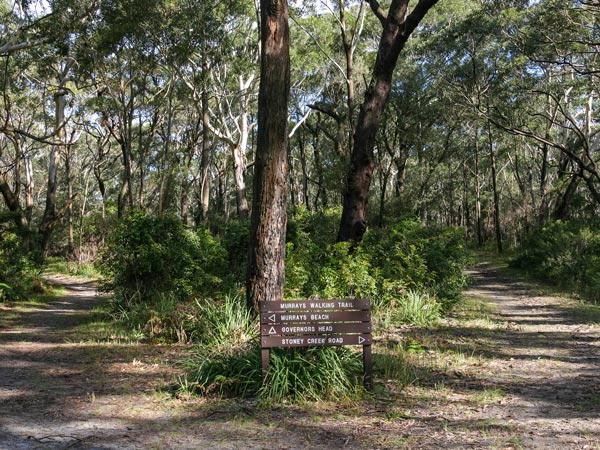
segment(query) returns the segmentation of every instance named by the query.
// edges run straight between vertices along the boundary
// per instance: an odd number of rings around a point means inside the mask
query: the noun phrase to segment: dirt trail
[[[128,446],[128,438],[136,426],[135,414],[128,414],[126,409],[137,403],[142,406],[139,410],[151,410],[156,387],[173,379],[173,370],[168,365],[168,352],[177,354],[167,347],[124,344],[111,342],[77,341],[82,334],[78,327],[91,325],[96,318],[90,310],[101,301],[93,285],[65,277],[49,277],[51,283],[64,286],[66,295],[43,305],[17,305],[12,308],[0,305],[0,317],[4,326],[0,331],[0,450],[25,450],[150,448],[146,446]]]
[[[451,364],[440,377],[448,388],[443,401],[429,406],[426,410],[415,408],[416,429],[426,433],[413,441],[415,448],[499,448],[508,449],[529,448],[555,450],[570,449],[600,449],[600,327],[585,322],[585,317],[577,317],[573,302],[560,297],[540,294],[540,287],[524,280],[504,275],[491,263],[481,263],[470,272],[474,282],[466,295],[490,304],[497,311],[492,316],[492,327],[449,321],[448,325],[433,332],[449,345],[455,344],[470,355],[462,364]],[[426,426],[427,422],[442,423],[442,428]],[[486,393],[493,398],[485,401]]]
[[[79,340],[81,324],[92,325],[94,318],[89,309],[99,301],[93,286],[66,279],[53,279],[66,287],[66,296],[43,306],[9,308],[0,305],[0,317],[5,325],[0,331],[0,450],[217,449],[389,449],[600,449],[600,327],[580,321],[564,299],[540,294],[535,285],[501,274],[490,264],[480,264],[471,272],[475,283],[466,295],[496,308],[488,322],[450,318],[430,330],[398,330],[397,341],[421,340],[425,350],[413,360],[419,381],[398,395],[388,395],[380,389],[373,398],[352,406],[286,407],[259,410],[252,401],[215,402],[185,401],[173,398],[166,389],[178,373],[174,363],[189,349],[182,347]],[[374,357],[381,362],[383,352],[374,345]]]

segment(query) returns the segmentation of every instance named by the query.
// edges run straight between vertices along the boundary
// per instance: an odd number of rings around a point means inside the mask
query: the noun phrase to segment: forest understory
[[[189,346],[131,343],[114,336],[105,336],[94,325],[99,316],[95,307],[103,301],[92,285],[73,278],[53,277],[49,281],[64,288],[62,295],[46,303],[27,302],[0,305],[0,450],[126,449],[437,449],[600,449],[600,392],[597,381],[600,358],[600,315],[596,309],[555,294],[546,287],[514,275],[490,262],[480,262],[469,271],[473,281],[462,303],[450,315],[429,328],[402,326],[377,334],[374,350],[376,370],[374,394],[346,404],[316,403],[293,405],[259,406],[254,400],[191,398],[173,395],[172,385],[181,373],[178,364],[191,350]],[[400,345],[407,349],[404,358],[408,386],[385,375],[392,349]]]

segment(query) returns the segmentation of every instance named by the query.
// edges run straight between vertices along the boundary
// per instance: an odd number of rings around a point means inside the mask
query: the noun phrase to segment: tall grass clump
[[[421,326],[429,326],[441,318],[441,305],[432,297],[425,293],[414,290],[408,290],[403,296],[395,310],[395,317],[399,322],[409,324]]]
[[[271,351],[271,364],[264,384],[260,390],[259,396],[262,401],[279,403],[285,401],[290,401],[294,403],[302,403],[310,401],[320,401],[335,400],[341,402],[355,398],[362,390],[362,362],[359,354],[346,347],[308,347],[310,348],[280,349]]]
[[[321,348],[275,349],[271,351],[271,364],[263,384],[257,320],[247,311],[244,300],[237,296],[226,296],[223,302],[202,301],[198,303],[202,329],[197,336],[194,356],[185,362],[186,375],[179,380],[179,391],[204,395],[244,397],[255,397],[265,403],[289,401],[296,403],[321,400],[350,398],[360,391],[362,367],[359,355],[347,348]]]
[[[185,362],[186,375],[179,382],[179,389],[183,391],[192,391],[200,395],[239,396],[243,397],[256,395],[262,384],[262,377],[260,363],[260,348],[258,338],[258,323],[247,308],[243,299],[234,295],[226,295],[222,301],[215,301],[208,299],[197,301],[198,323],[202,324],[195,339],[196,343],[194,356]]]

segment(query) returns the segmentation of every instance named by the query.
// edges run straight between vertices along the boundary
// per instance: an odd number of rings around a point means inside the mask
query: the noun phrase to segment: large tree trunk
[[[435,4],[438,0],[420,0],[411,14],[407,16],[409,0],[393,0],[386,16],[376,0],[370,0],[369,4],[383,25],[383,31],[380,39],[377,57],[370,82],[360,109],[354,136],[354,141],[343,199],[343,211],[337,241],[349,241],[360,242],[366,230],[365,212],[368,199],[368,193],[375,167],[374,156],[374,149],[376,134],[381,124],[385,107],[389,98],[393,73],[400,53],[411,34],[430,8]]]
[[[502,253],[503,249],[502,242],[502,235],[500,225],[500,215],[499,194],[497,186],[497,178],[496,161],[493,143],[491,124],[492,123],[488,122],[488,138],[490,161],[492,181],[493,198],[494,206],[494,223],[497,248],[498,252]]]
[[[481,205],[481,184],[479,150],[479,140],[478,129],[476,125],[475,132],[475,138],[474,147],[475,151],[474,166],[475,188],[475,216],[476,228],[477,242],[479,247],[483,246],[484,241],[483,232],[482,210]]]
[[[45,253],[49,244],[51,234],[57,221],[56,212],[57,176],[57,163],[59,148],[56,144],[51,147],[48,162],[48,175],[45,207],[42,219],[39,228],[41,236],[41,250]],[[64,124],[67,90],[61,89],[54,95],[55,107],[55,127],[56,137],[60,142],[64,142],[65,133],[64,130]]]
[[[202,91],[201,96],[202,124],[202,145],[201,160],[200,183],[200,201],[201,217],[205,223],[208,219],[208,215],[210,196],[210,167],[211,152],[209,124],[210,119],[208,106],[209,98],[206,84],[208,65],[203,62],[203,76],[205,84]]]
[[[257,312],[259,301],[282,301],[285,275],[285,236],[287,220],[286,209],[288,137],[287,118],[290,84],[288,8],[286,0],[261,0],[261,72],[258,107],[258,137],[254,169],[253,202],[250,234],[247,291],[247,304]]]

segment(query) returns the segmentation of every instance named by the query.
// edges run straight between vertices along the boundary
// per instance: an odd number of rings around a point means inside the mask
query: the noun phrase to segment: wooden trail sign
[[[259,302],[260,317],[262,360],[263,374],[269,369],[270,348],[282,348],[312,346],[328,346],[359,345],[363,347],[364,385],[367,389],[371,389],[372,385],[371,316],[369,299],[341,299],[325,300],[312,300],[271,302]]]

